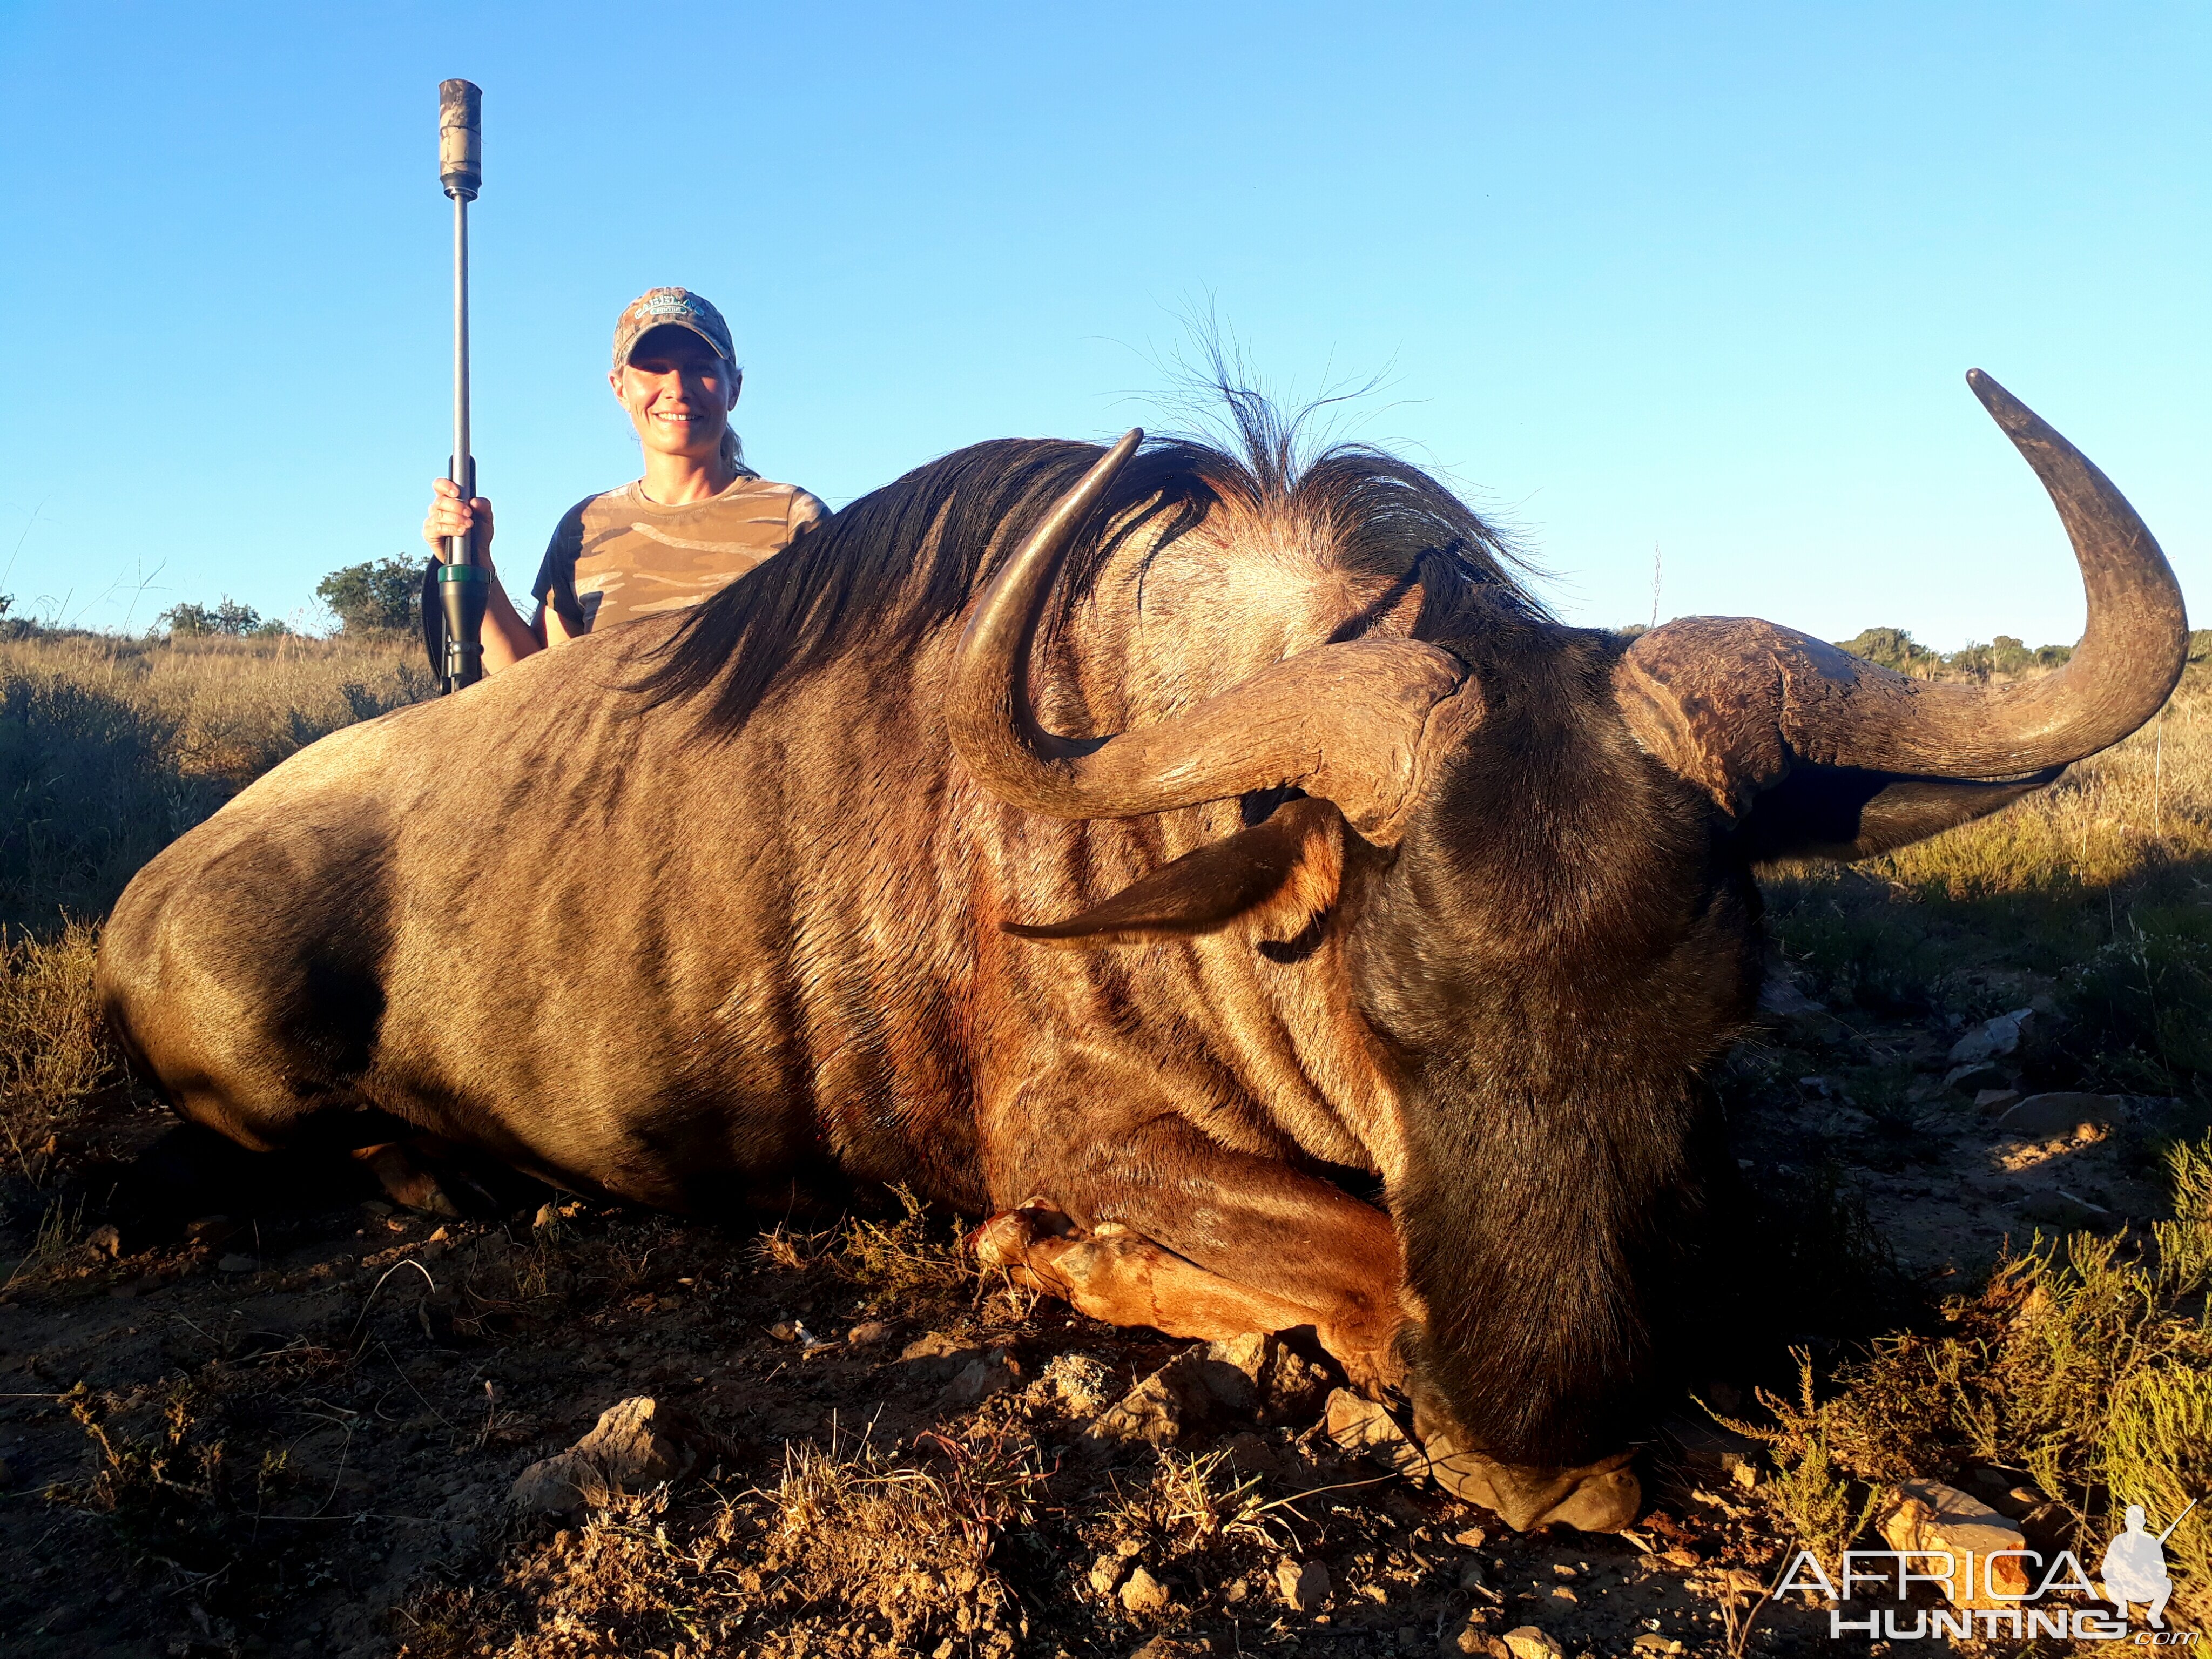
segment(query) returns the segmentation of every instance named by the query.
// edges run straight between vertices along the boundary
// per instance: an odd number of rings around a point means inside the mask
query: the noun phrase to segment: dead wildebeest
[[[984,1255],[1101,1319],[1195,1337],[1307,1326],[1370,1387],[1403,1378],[1446,1478],[1512,1522],[1620,1528],[1639,1501],[1626,1449],[1644,1428],[1720,1159],[1704,1070],[1753,1022],[1763,961],[1754,866],[1783,855],[1860,856],[1990,813],[2137,728],[2169,695],[2185,661],[2182,598],[2154,539],[2103,476],[2034,416],[1978,374],[1972,385],[2053,495],[2087,581],[2088,629],[2066,668],[2019,685],[1917,682],[1758,620],[1688,618],[1628,639],[1555,623],[1511,581],[1492,531],[1421,472],[1364,450],[1334,450],[1298,473],[1263,420],[1243,460],[1200,446],[994,441],[952,454],[860,501],[696,611],[593,635],[468,691],[343,731],[295,756],[149,865],[107,927],[100,985],[115,1027],[183,1115],[253,1147],[468,1146],[560,1183],[691,1214],[728,1210],[831,1170],[985,1214]],[[1359,1173],[1380,1180],[1381,1207],[1346,1189]]]

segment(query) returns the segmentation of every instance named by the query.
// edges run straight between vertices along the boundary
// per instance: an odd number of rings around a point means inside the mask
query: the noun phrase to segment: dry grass
[[[2156,720],[2118,746],[2075,768],[2059,784],[1991,817],[1859,866],[1918,896],[1960,900],[2026,892],[2123,888],[2177,862],[2212,861],[2212,675],[2193,669],[2186,684]]]
[[[2116,748],[2075,767],[2057,785],[1990,817],[1860,866],[1784,867],[1764,882],[1777,940],[1811,992],[1837,1006],[1915,1017],[1942,1009],[1966,1019],[2002,1012],[1998,1000],[1976,1003],[1975,974],[1993,967],[2048,980],[2069,1026],[2063,1060],[2039,1080],[2051,1086],[2082,1085],[2158,1095],[2206,1097],[2212,1082],[2212,669],[2198,664],[2159,720]]]
[[[951,1329],[967,1329],[974,1322],[965,1316],[993,1285],[962,1243],[967,1224],[962,1217],[935,1215],[910,1189],[902,1185],[893,1189],[903,1212],[893,1221],[848,1216],[827,1230],[806,1231],[780,1224],[762,1237],[757,1251],[763,1265],[788,1270],[823,1272],[836,1281],[871,1293],[862,1307],[867,1311],[896,1311],[908,1317],[936,1322]]]
[[[0,1133],[7,1156],[31,1180],[38,1182],[49,1139],[82,1112],[90,1096],[115,1079],[119,1059],[102,1030],[92,991],[97,933],[91,925],[72,920],[52,938],[10,938],[0,931]]]
[[[134,872],[173,837],[202,820],[255,777],[328,732],[427,696],[431,684],[418,643],[404,639],[354,641],[185,639],[167,643],[85,634],[43,634],[0,641],[0,922],[47,930],[66,915],[86,918],[103,914]]]

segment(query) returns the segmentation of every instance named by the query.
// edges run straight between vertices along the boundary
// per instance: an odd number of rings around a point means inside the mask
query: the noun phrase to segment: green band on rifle
[[[438,580],[442,582],[480,582],[487,580],[484,568],[477,566],[459,566],[446,564],[439,568]]]

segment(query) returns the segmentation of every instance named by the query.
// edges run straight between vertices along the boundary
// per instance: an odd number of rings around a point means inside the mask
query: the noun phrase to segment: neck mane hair
[[[928,463],[851,504],[691,611],[634,685],[653,704],[702,697],[702,724],[719,736],[736,733],[772,692],[794,684],[861,641],[871,653],[910,653],[936,629],[957,619],[1006,556],[1104,453],[1098,446],[1055,440],[1005,439],[981,442]],[[1062,629],[1116,553],[1135,541],[1146,565],[1159,550],[1218,511],[1297,518],[1329,527],[1338,569],[1390,577],[1398,596],[1417,581],[1424,592],[1415,637],[1448,638],[1507,625],[1547,625],[1551,619],[1514,576],[1522,562],[1503,535],[1425,472],[1366,445],[1334,445],[1303,463],[1297,453],[1297,423],[1249,393],[1226,399],[1237,453],[1188,438],[1152,441],[1125,466],[1066,559],[1047,633]],[[1374,617],[1348,618],[1336,637],[1356,637]]]

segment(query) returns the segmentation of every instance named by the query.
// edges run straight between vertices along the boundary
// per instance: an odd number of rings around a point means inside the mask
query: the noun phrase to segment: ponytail
[[[725,464],[734,468],[743,468],[743,456],[742,440],[732,427],[726,423],[720,441],[720,456]]]

